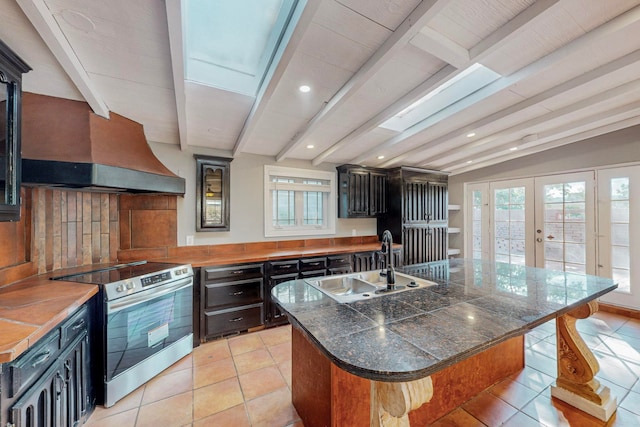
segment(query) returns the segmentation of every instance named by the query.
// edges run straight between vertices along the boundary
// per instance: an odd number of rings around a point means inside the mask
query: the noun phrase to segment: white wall
[[[335,172],[335,164],[324,164],[316,168],[308,161],[287,160],[277,163],[273,157],[245,154],[235,157],[231,163],[230,182],[231,189],[230,194],[230,232],[196,232],[195,224],[196,190],[196,163],[193,155],[197,154],[230,157],[228,153],[217,152],[213,150],[200,149],[196,151],[181,151],[177,145],[149,142],[153,152],[165,166],[186,180],[185,197],[178,197],[178,246],[186,246],[186,235],[194,235],[196,245],[201,245],[252,242],[270,240],[291,240],[306,237],[286,238],[264,238],[264,215],[263,184],[264,164],[310,169],[321,169]],[[357,236],[376,235],[376,219],[336,219],[336,235],[306,236],[310,238],[341,237],[353,235],[354,229]]]

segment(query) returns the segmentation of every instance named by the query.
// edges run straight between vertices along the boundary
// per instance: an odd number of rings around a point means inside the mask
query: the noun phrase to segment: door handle
[[[535,239],[537,240],[535,241],[539,242],[543,242],[543,239],[540,237],[539,237]]]
[[[554,236],[553,235],[549,235],[546,237],[549,241],[550,240],[554,239]]]

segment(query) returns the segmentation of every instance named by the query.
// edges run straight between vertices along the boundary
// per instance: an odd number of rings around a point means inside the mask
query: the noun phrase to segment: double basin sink
[[[435,283],[416,277],[397,272],[395,272],[395,283],[392,289],[388,289],[386,275],[381,274],[381,270],[368,271],[332,276],[324,278],[312,279],[306,279],[307,283],[332,298],[341,303],[348,303],[362,300],[425,287],[435,285]]]

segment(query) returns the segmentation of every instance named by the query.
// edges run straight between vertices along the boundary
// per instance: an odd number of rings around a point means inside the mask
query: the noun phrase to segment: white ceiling
[[[640,0],[309,0],[280,62],[272,69],[273,77],[254,97],[228,92],[184,80],[180,0],[0,0],[0,37],[34,69],[24,76],[24,91],[86,101],[96,113],[105,116],[111,111],[143,123],[148,140],[181,146],[182,150],[203,146],[236,155],[244,152],[273,156],[279,161],[287,158],[306,159],[314,163],[353,163],[385,167],[409,165],[460,173],[640,123]],[[400,133],[377,126],[413,102],[477,61],[504,77]],[[313,89],[305,94],[297,90],[304,83]]]

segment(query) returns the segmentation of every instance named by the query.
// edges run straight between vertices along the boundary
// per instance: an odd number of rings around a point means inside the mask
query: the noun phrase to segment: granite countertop
[[[47,333],[53,329],[97,293],[99,286],[49,280],[48,274],[23,280],[0,288],[0,363],[10,362],[19,356]]]
[[[476,260],[455,260],[398,268],[399,271],[435,282],[433,286],[405,291],[347,304],[340,304],[301,279],[278,284],[272,291],[273,296],[288,315],[293,325],[300,328],[332,362],[348,372],[369,379],[383,381],[409,381],[425,377],[467,358],[593,300],[617,287],[613,280],[594,276]]]

